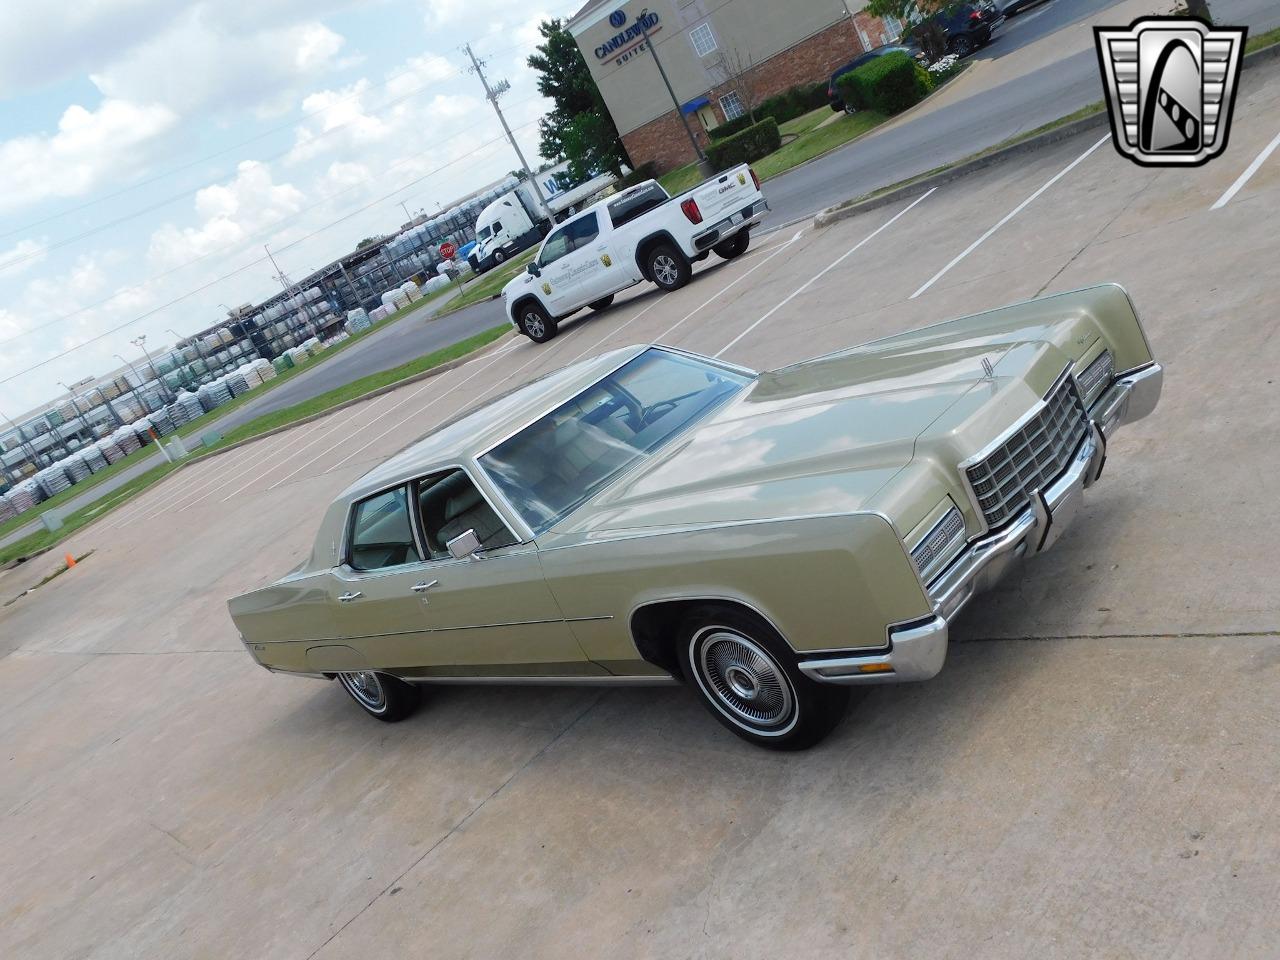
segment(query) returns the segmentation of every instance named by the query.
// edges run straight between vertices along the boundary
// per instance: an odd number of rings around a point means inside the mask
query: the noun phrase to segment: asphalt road
[[[768,182],[765,190],[772,210],[764,229],[774,229],[805,219],[819,210],[956,161],[1104,99],[1095,51],[1091,49],[1045,65],[1044,69],[1017,78],[919,118],[865,138]],[[998,60],[1033,42],[1115,5],[1116,0],[1052,0],[1025,11],[997,26],[992,43],[973,56],[979,60]],[[1248,26],[1254,34],[1280,26],[1280,5],[1273,0],[1212,0],[1211,9],[1217,23]]]

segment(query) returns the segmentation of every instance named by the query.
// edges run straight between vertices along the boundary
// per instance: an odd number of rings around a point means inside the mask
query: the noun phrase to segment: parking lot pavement
[[[636,290],[541,348],[517,338],[461,367],[181,471],[67,544],[91,558],[0,612],[0,957],[338,957],[430,952],[440,956],[782,957],[1273,957],[1280,927],[1271,909],[1280,885],[1275,783],[1280,773],[1280,607],[1272,583],[1280,558],[1274,509],[1280,472],[1280,344],[1275,335],[1280,153],[1268,158],[1224,205],[1212,209],[1280,132],[1280,70],[1242,94],[1228,152],[1199,170],[1140,170],[1105,145],[1079,160],[1097,136],[1072,141],[828,228],[762,236],[742,260],[699,264],[696,282],[671,296]],[[1048,552],[975,603],[957,628],[945,671],[927,684],[871,689],[829,741],[804,754],[780,756],[746,747],[709,720],[686,691],[440,689],[412,720],[390,728],[367,720],[333,685],[273,676],[250,664],[225,613],[225,598],[278,576],[301,560],[328,499],[367,468],[467,405],[588,353],[652,338],[766,368],[941,319],[1105,280],[1128,287],[1167,372],[1161,408],[1117,437],[1078,523]],[[15,592],[46,569],[2,581]]]

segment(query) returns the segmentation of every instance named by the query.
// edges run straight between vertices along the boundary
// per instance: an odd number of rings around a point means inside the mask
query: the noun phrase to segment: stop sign
[[[441,246],[439,251],[442,258],[448,260],[452,260],[457,252],[457,248],[455,244],[451,242],[444,242]]]

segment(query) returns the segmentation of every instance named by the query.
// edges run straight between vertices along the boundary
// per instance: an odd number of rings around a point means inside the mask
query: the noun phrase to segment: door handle
[[[363,593],[358,591],[354,592],[348,593],[339,596],[338,600],[343,603],[348,603],[363,597]]]
[[[432,588],[438,585],[439,581],[434,579],[433,581],[429,582],[418,583],[411,588],[412,592],[419,594],[425,593]]]

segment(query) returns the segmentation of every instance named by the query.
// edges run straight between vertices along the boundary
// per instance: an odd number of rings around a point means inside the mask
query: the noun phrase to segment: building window
[[[746,114],[746,110],[739,95],[736,91],[732,91],[725,94],[718,99],[727,121],[732,121]]]
[[[901,39],[904,27],[902,21],[889,15],[886,15],[881,18],[883,22],[886,35],[886,37],[892,40],[896,40]]]
[[[690,37],[696,52],[701,57],[706,57],[717,50],[717,43],[709,23],[705,22],[690,30]]]

